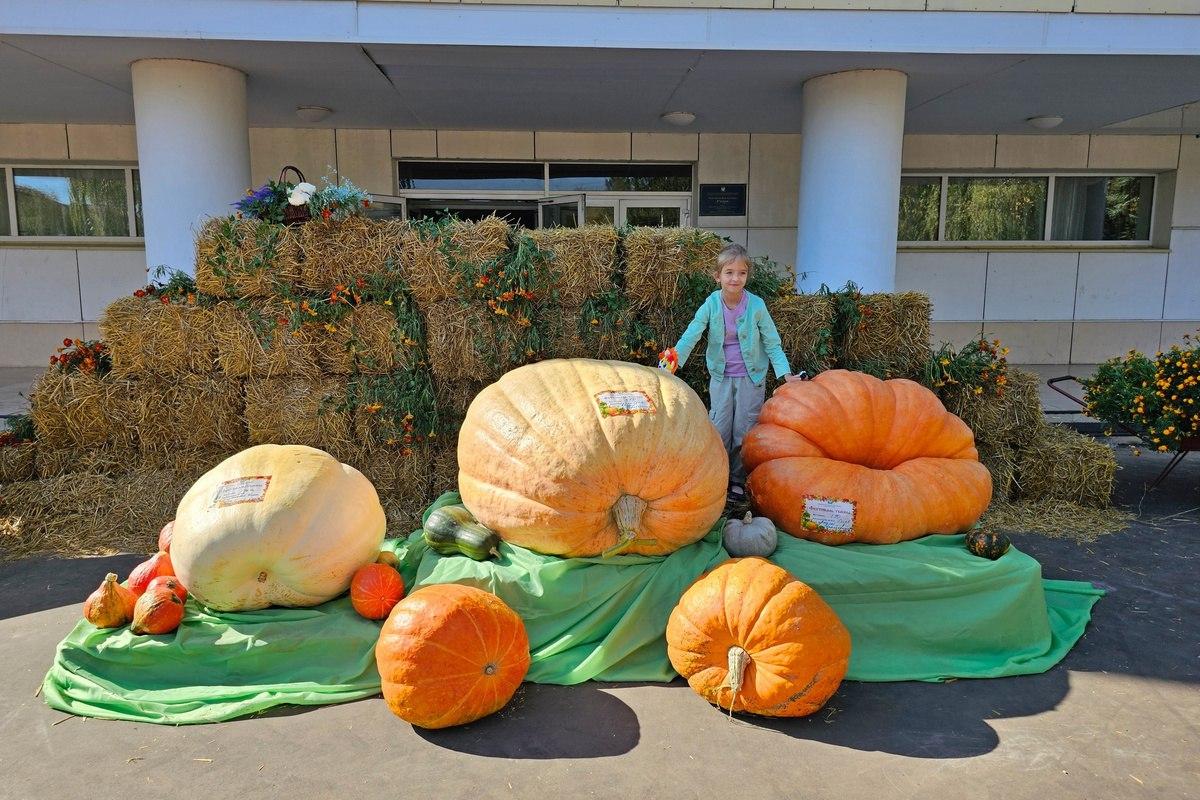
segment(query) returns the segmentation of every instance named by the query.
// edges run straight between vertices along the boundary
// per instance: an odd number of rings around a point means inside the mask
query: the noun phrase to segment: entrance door
[[[569,227],[579,227],[584,223],[586,199],[585,194],[576,194],[551,197],[538,202],[540,228]]]
[[[659,227],[683,227],[688,225],[690,220],[690,200],[686,198],[651,198],[623,199],[619,201],[618,216],[625,225]]]

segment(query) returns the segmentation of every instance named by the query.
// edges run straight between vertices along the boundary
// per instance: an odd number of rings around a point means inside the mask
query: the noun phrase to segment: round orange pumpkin
[[[703,699],[724,709],[774,717],[804,716],[816,712],[834,694],[846,674],[851,648],[850,634],[835,613],[814,590],[771,562],[757,557],[729,560],[701,577],[687,589],[669,618],[666,633],[669,661]]]
[[[374,563],[360,567],[353,576],[350,588],[350,595],[353,607],[358,614],[368,619],[384,619],[404,596],[405,590],[403,579],[395,568],[385,563]]]
[[[958,533],[971,528],[989,506],[992,488],[990,472],[979,462],[971,430],[959,418],[947,411],[935,394],[911,380],[883,380],[858,372],[831,370],[810,381],[785,384],[764,404],[757,425],[748,432],[741,451],[749,474],[748,489],[754,506],[783,530],[798,537],[835,545],[849,542],[892,543],[935,533]]]
[[[458,437],[459,487],[463,502],[477,520],[507,541],[546,554],[575,557],[625,552],[649,555],[667,554],[706,535],[724,508],[728,471],[728,457],[700,399],[687,384],[665,371],[623,362],[560,358],[514,369],[478,394],[468,411]]]
[[[416,726],[433,729],[465,724],[496,712],[508,702],[524,679],[530,665],[529,642],[523,622],[515,612],[494,595],[476,588],[454,584],[441,584],[422,587],[397,604],[385,622],[375,649],[384,698],[395,715]]]

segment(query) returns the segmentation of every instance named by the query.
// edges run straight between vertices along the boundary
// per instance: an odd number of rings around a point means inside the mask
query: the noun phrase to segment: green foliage
[[[348,386],[346,406],[342,409],[352,412],[363,411],[372,416],[373,422],[388,445],[410,446],[443,433],[443,420],[439,414],[431,376],[425,368],[394,371],[384,375],[359,374],[353,377]]]
[[[9,444],[35,441],[37,437],[36,429],[31,416],[27,413],[19,413],[7,418],[7,431],[0,433],[0,437],[6,438]]]
[[[1003,396],[1008,379],[1007,348],[1000,346],[999,340],[989,341],[981,338],[957,350],[947,343],[942,343],[927,362],[920,377],[920,382],[935,392],[948,387],[958,387],[979,394],[986,392],[995,396]]]

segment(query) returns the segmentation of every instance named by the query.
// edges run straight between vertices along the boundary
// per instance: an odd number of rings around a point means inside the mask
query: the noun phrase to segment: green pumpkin
[[[431,548],[442,555],[464,555],[481,562],[493,556],[499,557],[499,547],[501,540],[498,534],[479,523],[464,505],[447,505],[431,512],[423,527],[423,537]]]
[[[965,543],[967,550],[974,555],[991,560],[997,560],[1006,553],[1011,546],[1011,542],[1005,534],[982,529],[976,529],[966,534]]]

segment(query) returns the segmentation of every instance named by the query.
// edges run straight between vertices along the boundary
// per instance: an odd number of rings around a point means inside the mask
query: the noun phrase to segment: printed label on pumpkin
[[[597,393],[596,398],[601,414],[605,417],[631,415],[641,413],[655,414],[656,410],[652,400],[645,391],[637,390],[633,391],[608,391]]]
[[[251,503],[262,502],[271,481],[271,476],[254,476],[228,480],[220,484],[213,498],[212,508],[222,508],[244,503]]]
[[[854,525],[855,511],[855,502],[848,500],[839,500],[827,498],[806,497],[804,501],[804,510],[801,523],[806,529],[836,533],[851,533]]]

